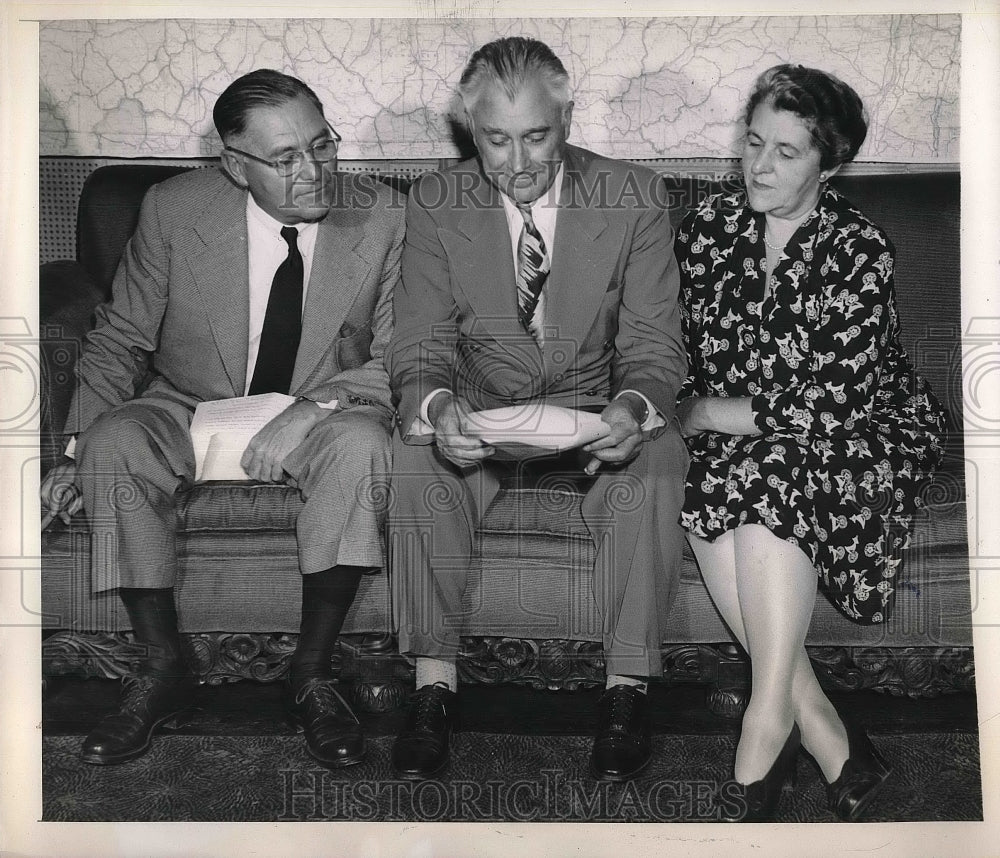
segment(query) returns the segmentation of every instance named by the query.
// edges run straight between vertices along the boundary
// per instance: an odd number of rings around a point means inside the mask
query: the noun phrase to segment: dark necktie
[[[522,326],[540,341],[540,319],[535,318],[542,288],[550,269],[550,263],[542,236],[535,225],[529,207],[517,206],[524,219],[524,223],[518,244],[518,269],[517,276],[518,314]]]
[[[288,245],[288,255],[275,272],[270,291],[252,380],[249,390],[250,395],[272,392],[289,393],[301,332],[301,320],[303,293],[303,261],[297,246],[298,232],[293,226],[281,228],[281,235]]]

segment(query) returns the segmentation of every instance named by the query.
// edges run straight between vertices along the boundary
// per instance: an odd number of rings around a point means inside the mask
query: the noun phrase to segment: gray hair
[[[562,63],[547,45],[537,40],[523,37],[499,38],[479,48],[471,57],[461,76],[458,89],[467,114],[473,109],[486,84],[491,83],[501,88],[508,98],[514,100],[528,79],[536,75],[541,79],[561,106],[567,105],[571,100],[569,77]]]

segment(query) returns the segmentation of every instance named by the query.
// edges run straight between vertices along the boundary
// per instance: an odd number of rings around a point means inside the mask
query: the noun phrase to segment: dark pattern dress
[[[883,232],[828,186],[814,211],[792,236],[772,274],[771,294],[765,298],[764,216],[751,210],[743,193],[714,196],[686,217],[675,240],[682,285],[682,316],[691,372],[680,395],[750,397],[759,436],[704,432],[687,439],[692,456],[681,523],[688,531],[709,540],[743,524],[760,524],[800,547],[816,568],[825,592],[840,611],[857,623],[883,623],[893,603],[895,583],[922,485],[939,461],[943,413],[925,382],[916,376],[901,344],[893,284],[894,248]]]

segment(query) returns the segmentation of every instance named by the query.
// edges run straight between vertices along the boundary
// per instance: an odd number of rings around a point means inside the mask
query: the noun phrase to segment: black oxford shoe
[[[644,769],[651,759],[651,731],[647,695],[632,686],[618,685],[604,692],[599,702],[598,729],[593,745],[590,763],[591,772],[597,779],[611,781],[627,781]]]
[[[150,747],[153,734],[161,727],[177,726],[187,719],[193,697],[195,684],[191,676],[174,676],[141,675],[124,677],[119,711],[102,719],[84,740],[80,757],[86,763],[104,765],[121,763],[143,755]]]
[[[444,685],[436,684],[422,687],[410,696],[405,725],[394,743],[391,762],[394,773],[400,778],[415,780],[430,778],[442,772],[448,764],[450,735],[457,725],[457,694],[451,691]]]
[[[366,751],[366,744],[359,720],[349,705],[337,690],[334,680],[327,678],[311,678],[296,682],[289,682],[286,687],[288,710],[293,720],[304,733],[308,754],[327,768],[341,768],[362,762]]]

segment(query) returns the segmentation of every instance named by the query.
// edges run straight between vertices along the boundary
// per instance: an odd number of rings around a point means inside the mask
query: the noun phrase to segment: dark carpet
[[[365,763],[335,772],[323,769],[306,755],[304,744],[281,719],[278,688],[253,686],[208,690],[197,718],[181,732],[160,734],[146,757],[113,767],[89,766],[77,760],[81,738],[96,717],[113,708],[118,685],[94,680],[69,684],[46,696],[43,743],[43,819],[47,821],[256,821],[348,819],[358,821],[714,821],[720,808],[713,796],[732,765],[737,727],[706,712],[700,688],[654,688],[654,758],[647,770],[629,784],[598,783],[588,774],[589,720],[597,693],[555,694],[508,688],[462,689],[464,730],[454,738],[451,767],[438,781],[413,783],[391,779],[388,754],[402,713],[363,717],[370,749]],[[870,821],[980,820],[982,809],[974,697],[933,701],[901,701],[879,695],[854,694],[834,701],[868,723],[873,740],[895,771],[890,782],[870,807]],[[778,820],[792,822],[832,822],[818,769],[800,754],[796,789],[783,795]]]

